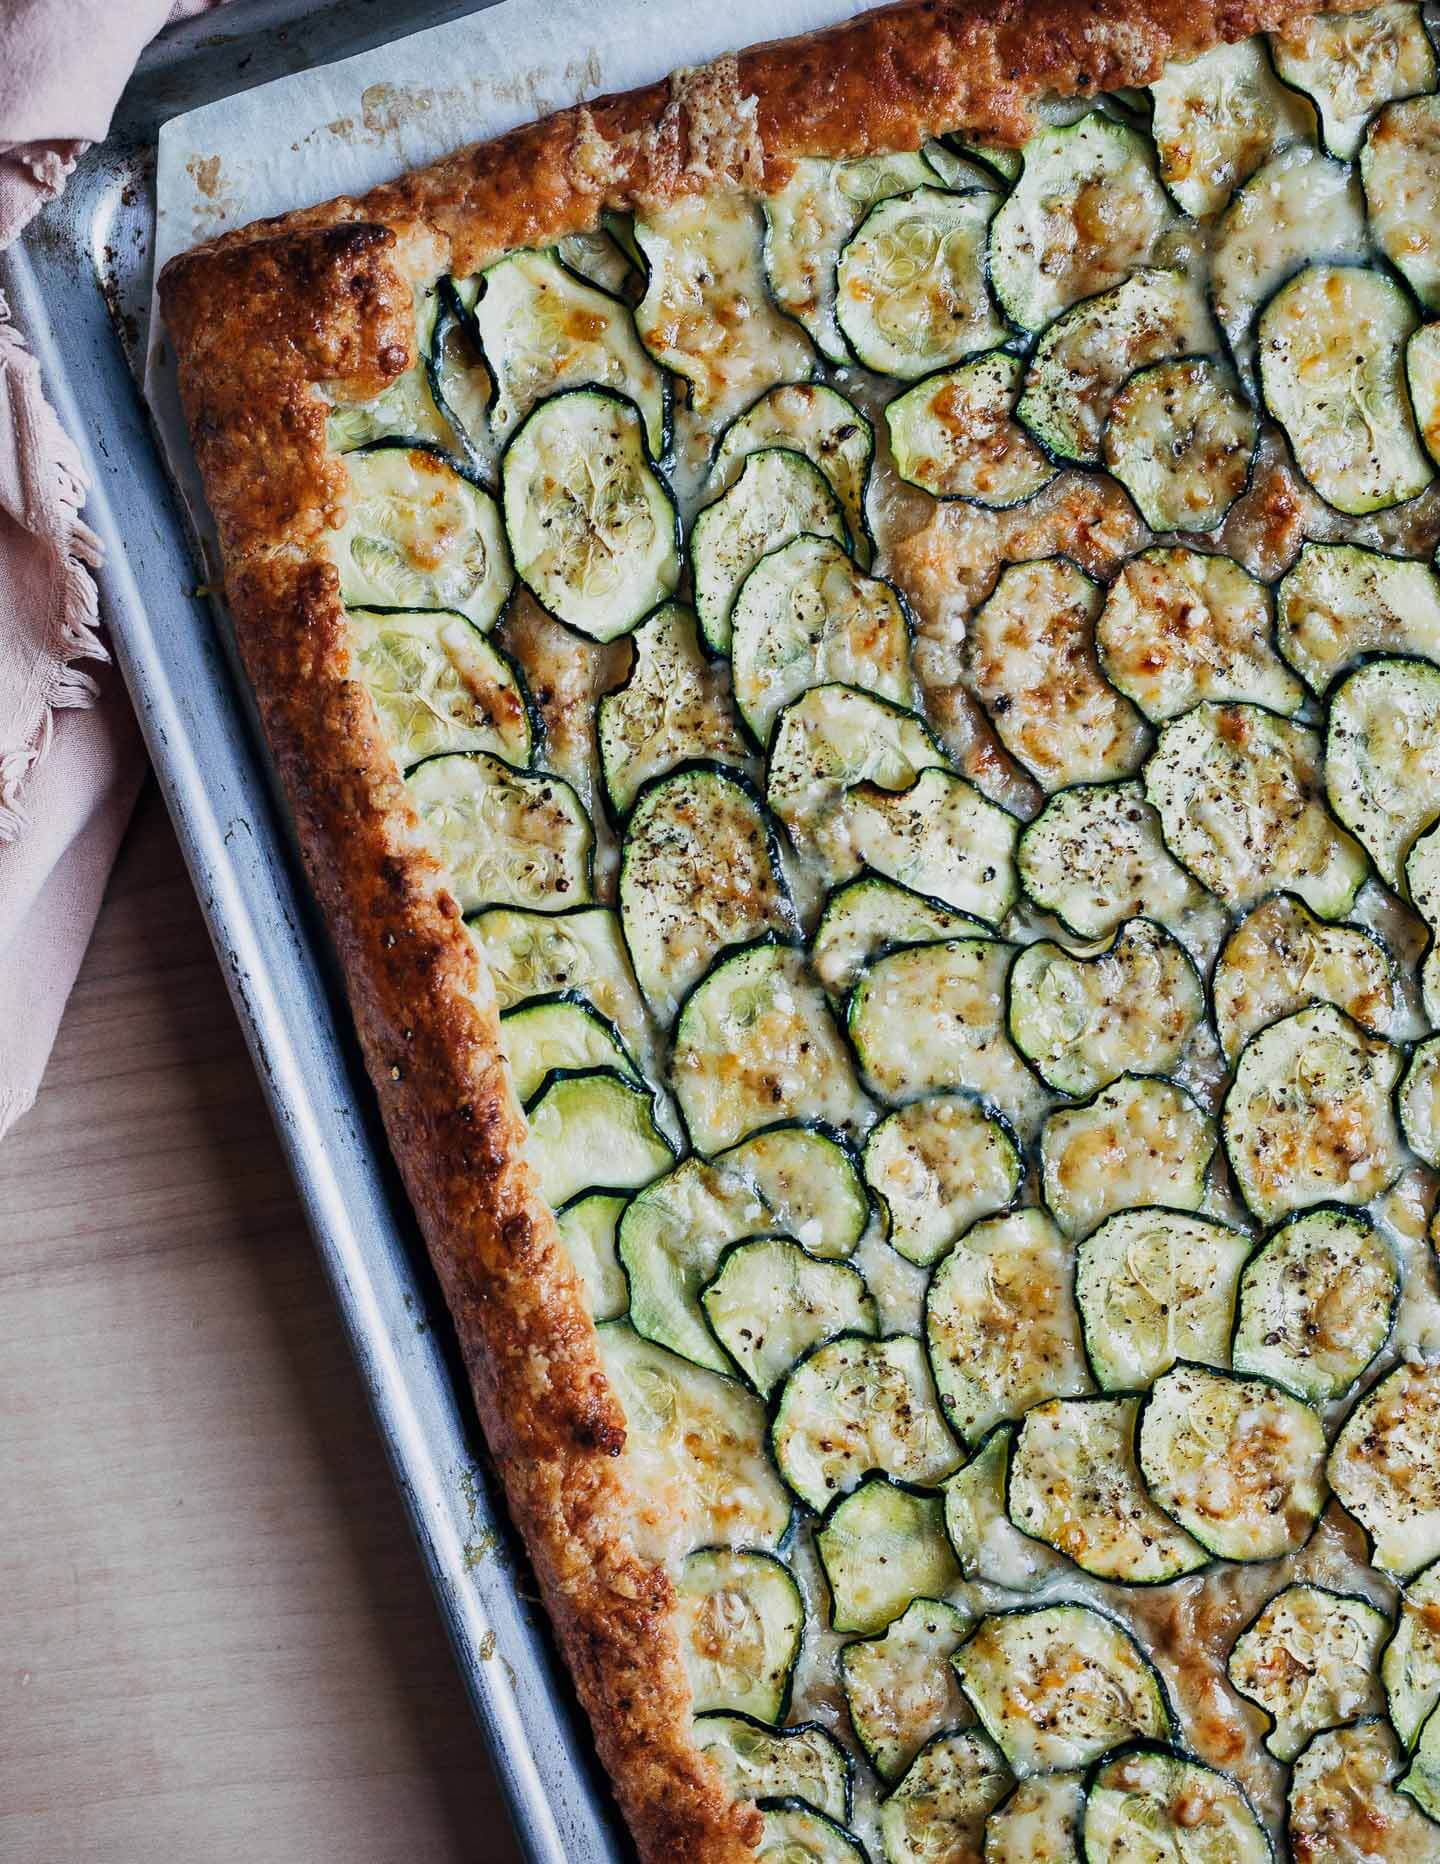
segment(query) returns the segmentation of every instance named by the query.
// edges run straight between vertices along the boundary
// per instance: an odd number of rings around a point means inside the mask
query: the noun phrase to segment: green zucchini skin
[[[945,1594],[955,1583],[960,1573],[943,1524],[943,1503],[940,1495],[901,1484],[881,1474],[872,1474],[851,1492],[836,1497],[819,1521],[814,1544],[831,1594],[831,1630],[865,1636],[883,1632],[918,1598]],[[877,1558],[876,1541],[886,1550]]]

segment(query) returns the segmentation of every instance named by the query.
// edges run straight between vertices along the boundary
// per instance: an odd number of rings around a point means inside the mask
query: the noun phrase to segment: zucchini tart
[[[649,1863],[1242,1864],[1440,1859],[1440,1313],[1434,1233],[1440,1118],[1440,87],[1427,17],[1409,1],[1335,14],[1274,0],[907,4],[554,116],[374,191],[228,235],[171,263],[160,284],[241,648],[397,1158],[446,1293],[490,1450],[640,1855]]]

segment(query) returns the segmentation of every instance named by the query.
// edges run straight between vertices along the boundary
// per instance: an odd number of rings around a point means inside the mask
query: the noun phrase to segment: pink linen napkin
[[[109,661],[97,633],[97,598],[90,571],[99,561],[99,541],[79,517],[87,482],[77,453],[46,401],[39,371],[0,295],[0,1136],[32,1104],[145,767],[141,742],[121,684],[112,667],[93,675],[78,663]],[[105,136],[116,100],[142,48],[169,16],[203,11],[213,0],[0,0],[0,248],[9,244],[45,202],[59,193],[86,145]]]

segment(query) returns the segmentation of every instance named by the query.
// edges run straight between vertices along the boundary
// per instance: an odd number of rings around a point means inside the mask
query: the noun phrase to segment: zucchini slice
[[[921,770],[908,786],[898,790],[868,780],[850,789],[841,812],[841,829],[848,837],[853,862],[983,922],[998,925],[1013,904],[1018,890],[1014,860],[1019,821],[967,780],[933,764]]]
[[[952,1659],[967,1698],[1017,1774],[1078,1770],[1128,1738],[1167,1739],[1172,1731],[1171,1713],[1159,1675],[1127,1628],[1109,1616],[1083,1604],[1069,1602],[1019,1608],[988,1616]]]
[[[795,1494],[819,1513],[837,1496],[854,1490],[867,1475],[879,1472],[908,1485],[934,1487],[957,1468],[962,1458],[946,1426],[921,1342],[907,1333],[878,1340],[849,1334],[823,1343],[790,1372],[779,1398],[771,1428],[772,1447],[780,1473]]]
[[[639,1087],[644,1079],[610,1018],[603,1016],[581,992],[567,992],[533,998],[502,1013],[500,1021],[501,1040],[516,1098],[523,1104],[533,1099],[551,1070],[573,1071],[606,1067]]]
[[[1024,1161],[1016,1139],[1004,1122],[968,1095],[947,1092],[915,1100],[886,1116],[871,1130],[864,1148],[865,1176],[884,1215],[887,1240],[904,1258],[925,1268],[933,1264],[971,1224],[1014,1203],[1025,1175]]]
[[[1413,1747],[1423,1725],[1440,1702],[1440,1562],[1419,1573],[1401,1592],[1395,1632],[1384,1652],[1380,1668],[1391,1723],[1404,1748]]]
[[[849,1002],[847,1027],[867,1084],[881,1098],[895,1105],[947,1089],[964,1088],[999,1108],[1020,1125],[1039,1101],[1039,1086],[1007,1034],[1005,1023],[1006,976],[1016,948],[992,938],[966,938],[901,948],[875,961],[858,982]]]
[[[871,207],[879,201],[938,183],[937,172],[922,153],[876,154],[845,162],[801,157],[789,164],[790,174],[785,186],[763,200],[766,227],[764,258],[766,275],[775,303],[805,328],[821,353],[829,362],[844,365],[852,357],[835,319],[836,265],[841,251]]]
[[[1009,1790],[1013,1779],[998,1748],[984,1735],[971,1728],[937,1735],[920,1750],[904,1775],[879,1808],[879,1827],[886,1864],[927,1864],[936,1859],[960,1860],[980,1858],[987,1818]]]
[[[697,615],[708,647],[717,654],[729,652],[731,641],[731,611],[743,583],[764,556],[805,533],[829,538],[848,551],[851,539],[838,499],[822,470],[803,454],[784,447],[770,447],[747,454],[738,477],[696,516],[690,539]]]
[[[782,1798],[802,1800],[806,1806],[832,1820],[843,1822],[849,1816],[853,1761],[832,1735],[816,1721],[773,1729],[745,1715],[713,1711],[696,1716],[693,1731],[696,1745],[714,1764],[727,1788],[736,1798],[754,1800]]]
[[[1428,310],[1440,309],[1440,258],[1433,227],[1433,203],[1440,188],[1440,99],[1429,95],[1386,104],[1369,123],[1359,161],[1372,237]]]
[[[1079,783],[1119,779],[1136,772],[1149,745],[1148,729],[1137,710],[1106,681],[1095,655],[1094,632],[1104,593],[1070,558],[1056,557],[1006,566],[990,595],[971,618],[965,635],[969,683],[987,711],[1005,748],[1050,792]]]
[[[1411,335],[1405,350],[1405,371],[1410,404],[1423,446],[1432,461],[1440,460],[1440,332],[1434,324],[1421,324]]]
[[[433,350],[438,323],[443,315],[442,286],[417,287],[414,294],[416,360],[372,399],[362,403],[337,403],[326,417],[325,436],[327,446],[336,453],[347,453],[381,440],[402,440],[458,452],[457,436],[435,396],[433,378],[427,365]]]
[[[1430,943],[1421,971],[1421,982],[1425,1016],[1432,1026],[1440,1024],[1440,822],[1416,838],[1405,861],[1405,887],[1414,908],[1429,929]]]
[[[497,905],[554,911],[590,902],[593,829],[577,794],[567,782],[546,773],[522,773],[488,752],[444,753],[413,767],[405,780],[425,838],[444,866],[447,885],[464,914]]]
[[[490,643],[467,616],[435,610],[379,610],[354,607],[348,611],[347,620],[357,668],[379,716],[385,738],[402,770],[443,752],[487,751],[520,768],[531,763],[535,728],[523,680],[513,662]]]
[[[610,391],[589,387],[562,391],[537,404],[512,435],[502,461],[502,496],[506,529],[519,576],[543,608],[584,636],[604,643],[633,630],[650,611],[674,592],[682,571],[678,515],[670,492],[657,473],[646,444],[642,417],[634,403]]]
[[[1294,895],[1280,893],[1264,900],[1239,921],[1221,948],[1212,977],[1212,995],[1217,1029],[1227,1063],[1233,1066],[1245,1044],[1264,1027],[1314,1003],[1332,1003],[1373,1034],[1384,1035],[1393,1027],[1397,1008],[1393,967],[1389,954],[1376,936],[1357,925],[1321,923]]]
[[[1164,723],[1203,701],[1244,700],[1286,715],[1297,712],[1305,698],[1304,688],[1275,652],[1273,606],[1269,590],[1230,557],[1182,547],[1155,547],[1130,558],[1110,587],[1095,630],[1099,660],[1106,677],[1154,723]]]
[[[697,1548],[721,1544],[768,1551],[776,1548],[789,1532],[793,1504],[773,1468],[764,1445],[765,1417],[760,1401],[736,1380],[704,1371],[641,1338],[625,1321],[617,1321],[597,1328],[606,1372],[626,1417],[626,1479],[641,1557],[676,1557]]]
[[[816,357],[805,331],[777,309],[767,290],[761,258],[762,220],[758,206],[739,189],[681,196],[633,221],[633,234],[648,272],[646,291],[634,314],[639,336],[656,361],[687,381],[693,411],[712,426],[735,415],[772,384],[810,376]]]
[[[1215,347],[1215,331],[1201,294],[1187,273],[1144,267],[1110,288],[1073,305],[1045,331],[1035,350],[1017,409],[1018,417],[1055,459],[1076,464],[1099,465],[1103,430],[1112,402],[1122,383],[1143,367],[1167,358],[1204,352]]]
[[[344,523],[331,534],[331,552],[339,573],[341,597],[348,606],[440,610],[461,613],[486,633],[494,623],[510,594],[515,574],[496,502],[439,455],[424,448],[382,444],[344,456],[350,491]]]
[[[1175,217],[1155,168],[1153,144],[1138,131],[1094,110],[1072,124],[1043,130],[1024,144],[1021,176],[991,224],[989,254],[991,282],[1003,309],[1014,322],[1029,332],[1039,332],[1072,303],[1113,286],[1150,259],[1161,236],[1172,226]]]
[[[835,1004],[842,1003],[871,959],[890,947],[986,932],[984,924],[878,874],[864,874],[834,890],[825,904],[810,947],[812,967]]]
[[[1333,1004],[1313,1005],[1267,1026],[1242,1051],[1224,1101],[1222,1123],[1227,1153],[1236,1184],[1249,1209],[1265,1224],[1327,1200],[1347,1205],[1362,1205],[1392,1184],[1403,1168],[1403,1153],[1391,1099],[1404,1061],[1400,1051],[1382,1039],[1369,1035]]]
[[[520,251],[509,254],[480,274],[480,292],[471,317],[495,385],[489,424],[502,443],[539,401],[559,391],[588,386],[612,389],[634,403],[643,418],[648,452],[657,459],[665,453],[668,436],[668,401],[665,377],[639,341],[629,306],[567,268],[553,251]]]
[[[882,1476],[872,1476],[831,1507],[815,1537],[815,1546],[831,1595],[831,1629],[866,1636],[884,1631],[916,1599],[942,1594],[955,1584],[959,1573],[944,1529],[942,1498],[903,1487]]]
[[[1144,522],[1153,530],[1198,533],[1216,530],[1248,485],[1260,424],[1231,367],[1213,357],[1187,356],[1152,364],[1130,377],[1112,401],[1104,432],[1102,451],[1105,465],[1129,492]]]
[[[1259,377],[1266,406],[1287,434],[1299,470],[1326,504],[1355,517],[1416,498],[1434,476],[1417,434],[1405,382],[1404,348],[1419,323],[1419,313],[1400,285],[1386,274],[1360,265],[1311,263],[1275,292],[1260,315],[1257,330]]]
[[[1027,1411],[1011,1452],[1007,1501],[1008,1517],[1021,1532],[1045,1543],[1097,1578],[1135,1585],[1164,1584],[1209,1563],[1206,1550],[1159,1511],[1149,1499],[1135,1461],[1135,1430],[1140,1399],[1134,1396],[1086,1397],[1050,1400]]]
[[[1008,1027],[1014,1045],[1049,1086],[1074,1098],[1088,1096],[1123,1074],[1168,1074],[1175,1069],[1205,1011],[1204,986],[1184,946],[1147,918],[1126,921],[1106,948],[1088,957],[1076,956],[1047,939],[1025,946],[1014,960],[1008,979]]]
[[[1216,48],[1193,59],[1169,62],[1149,89],[1154,105],[1152,128],[1164,181],[1180,209],[1197,219],[1219,212],[1237,188],[1278,148],[1314,134],[1315,117],[1305,101],[1277,80],[1264,41],[1258,36]]]
[[[868,418],[837,390],[821,382],[786,383],[769,389],[727,427],[717,448],[710,476],[711,483],[726,490],[739,475],[745,460],[755,452],[781,447],[801,454],[818,467],[833,488],[862,562],[869,563],[866,517],[866,494],[874,451],[874,431]]]
[[[802,1864],[869,1864],[866,1852],[858,1839],[839,1824],[806,1803],[789,1799],[761,1802],[762,1829],[756,1864],[791,1864],[796,1859]]]
[[[1275,1558],[1296,1551],[1307,1539],[1326,1500],[1324,1428],[1318,1415],[1294,1396],[1260,1379],[1239,1377],[1211,1368],[1179,1362],[1156,1381],[1142,1407],[1137,1445],[1140,1468],[1154,1501],[1216,1557],[1241,1562]]]
[[[591,231],[563,236],[556,242],[554,250],[559,263],[613,297],[626,299],[638,289],[635,263],[614,234],[603,224]]]
[[[1306,542],[1278,587],[1277,632],[1281,652],[1317,696],[1323,696],[1336,676],[1357,660],[1374,653],[1412,654],[1440,661],[1440,579],[1429,564],[1351,544]]]
[[[873,1116],[856,1080],[849,1054],[822,992],[808,977],[801,954],[784,944],[763,942],[723,954],[686,1000],[676,1024],[671,1077],[693,1146],[707,1156],[772,1123],[777,1111],[796,1119],[826,1121],[843,1129],[864,1130]]]
[[[834,538],[802,534],[761,557],[738,588],[730,613],[732,670],[737,707],[758,744],[768,745],[781,709],[811,687],[840,680],[902,705],[914,707],[917,695],[910,660],[910,622],[903,599],[889,583],[862,573]]]
[[[1232,1351],[1235,1370],[1264,1376],[1310,1403],[1325,1404],[1343,1397],[1366,1371],[1388,1339],[1400,1291],[1400,1270],[1391,1249],[1365,1212],[1343,1207],[1323,1206],[1303,1211],[1282,1223],[1245,1267],[1240,1284],[1239,1317]]]
[[[1404,1764],[1389,1726],[1377,1716],[1316,1735],[1295,1762],[1289,1791],[1287,1829],[1293,1859],[1315,1858],[1317,1864],[1376,1855],[1374,1846],[1381,1841],[1385,1864],[1429,1864],[1435,1855],[1436,1827],[1393,1787]]]
[[[1282,1762],[1291,1762],[1317,1732],[1338,1726],[1377,1706],[1374,1670],[1390,1624],[1388,1617],[1365,1597],[1337,1593],[1321,1585],[1291,1584],[1273,1596],[1233,1645],[1227,1664],[1228,1679],[1239,1694],[1259,1706],[1272,1724],[1265,1745]]]
[[[1374,1565],[1403,1580],[1440,1557],[1440,1361],[1403,1361],[1381,1379],[1358,1401],[1335,1439],[1326,1472],[1338,1498],[1369,1535]]]
[[[478,468],[492,475],[497,449],[488,417],[494,386],[475,338],[470,316],[478,281],[451,278],[441,282],[438,310],[425,356],[426,377],[433,402],[455,435],[462,453]]]
[[[1279,77],[1316,103],[1325,146],[1331,155],[1348,161],[1358,153],[1370,117],[1380,106],[1392,100],[1436,90],[1437,75],[1435,57],[1418,5],[1403,0],[1354,13],[1291,19],[1271,33],[1272,51]]]
[[[940,1599],[916,1599],[880,1636],[853,1641],[841,1647],[837,1668],[855,1735],[870,1762],[885,1781],[893,1781],[906,1770],[921,1747],[935,1732],[963,1721],[966,1709],[949,1660],[974,1623],[968,1613]]]
[[[1412,1799],[1421,1812],[1434,1821],[1440,1822],[1440,1712],[1433,1712],[1422,1729],[1415,1745],[1409,1767],[1397,1783],[1397,1790]]]
[[[715,1547],[689,1553],[675,1579],[675,1615],[681,1651],[690,1685],[693,1712],[726,1711],[773,1725],[785,1718],[805,1621],[804,1600],[789,1568],[769,1553]]]
[[[1079,1773],[1035,1775],[1021,1781],[988,1818],[985,1829],[984,1864],[1059,1864],[1078,1855],[1078,1841],[1085,1796],[1083,1778]]]
[[[725,1251],[716,1274],[701,1293],[701,1306],[718,1341],[756,1390],[767,1399],[798,1361],[818,1345],[842,1334],[879,1334],[875,1303],[860,1272],[846,1263],[815,1259],[792,1240],[772,1236],[740,1242]]]
[[[1321,781],[1321,743],[1317,733],[1251,704],[1205,702],[1163,727],[1144,774],[1146,796],[1159,813],[1164,839],[1172,854],[1206,887],[1233,908],[1245,908],[1280,887],[1294,891],[1321,919],[1339,918],[1350,909],[1368,867],[1361,847],[1333,821],[1325,806]]]
[[[665,603],[633,633],[634,659],[625,683],[598,699],[597,738],[606,795],[613,815],[623,818],[646,783],[683,763],[701,760],[715,761],[743,771],[749,763],[749,753],[740,733],[722,672],[711,665],[699,648],[694,613],[678,603]]]
[[[1401,885],[1401,867],[1413,841],[1440,814],[1440,666],[1422,659],[1398,658],[1370,662],[1347,675],[1331,694],[1325,751],[1325,787],[1332,811],[1369,852],[1382,879],[1394,889]]]
[[[1199,1761],[1167,1748],[1142,1743],[1103,1760],[1089,1778],[1082,1824],[1082,1847],[1087,1864],[1125,1864],[1145,1856],[1194,1859],[1196,1864],[1273,1864],[1272,1845],[1251,1803],[1235,1780]]]
[[[888,404],[885,413],[893,462],[899,477],[941,499],[962,499],[992,509],[1005,509],[1032,498],[1056,476],[1056,468],[1013,417],[1025,369],[1020,359],[1002,348],[926,378]]]
[[[631,1189],[648,1183],[674,1161],[674,1149],[656,1125],[653,1099],[649,1091],[606,1067],[552,1071],[526,1110],[528,1126],[525,1151],[542,1196],[555,1211],[592,1187]]]
[[[985,267],[986,238],[998,197],[988,190],[950,191],[924,186],[873,205],[840,254],[836,271],[836,320],[858,362],[878,374],[913,380],[1003,342],[1008,332],[991,298]]]
[[[1398,1089],[1398,1108],[1401,1126],[1407,1143],[1422,1161],[1433,1169],[1440,1170],[1440,1036],[1432,1036],[1414,1048]]]
[[[1090,1388],[1075,1308],[1070,1293],[1070,1248],[1044,1211],[1029,1207],[984,1220],[970,1229],[936,1267],[927,1290],[925,1309],[926,1340],[941,1402],[952,1427],[968,1443],[976,1446],[996,1422],[1020,1417],[1031,1405],[1052,1397],[1081,1394]]]
[[[1082,940],[1108,937],[1128,918],[1143,915],[1173,925],[1206,897],[1191,876],[1178,865],[1163,841],[1160,817],[1137,782],[1080,785],[1056,793],[1020,834],[1017,856],[1018,873],[1027,896],[1042,910],[1052,913],[1071,935]]]
[[[1098,1385],[1111,1392],[1144,1389],[1180,1359],[1223,1367],[1229,1360],[1240,1274],[1251,1247],[1251,1237],[1209,1217],[1158,1207],[1126,1209],[1113,1215],[1078,1246],[1074,1289],[1090,1366]]]
[[[969,1462],[945,1483],[945,1526],[965,1579],[1000,1586],[1009,1591],[1030,1592],[1064,1569],[1059,1556],[1014,1528],[1005,1509],[1009,1460],[1017,1430],[1016,1424],[1007,1422],[993,1427]]]
[[[772,932],[792,936],[800,929],[781,862],[778,840],[763,802],[742,777],[715,765],[691,764],[657,778],[640,794],[629,819],[621,852],[618,899],[623,931],[639,984],[657,1018],[668,1027],[681,1002],[722,951]]]
[[[1045,1121],[1040,1141],[1042,1187],[1046,1204],[1065,1234],[1076,1239],[1087,1235],[1113,1212],[1158,1204],[1181,1211],[1197,1211],[1204,1202],[1208,1167],[1218,1141],[1214,1122],[1183,1087],[1163,1079],[1122,1075],[1085,1103],[1056,1110]]]
[[[620,1215],[627,1201],[626,1194],[601,1190],[582,1194],[557,1213],[557,1230],[584,1289],[591,1316],[597,1324],[619,1319],[627,1310],[629,1298],[626,1277],[616,1254],[615,1239]]]
[[[720,1162],[751,1184],[775,1213],[778,1227],[798,1240],[810,1254],[823,1257],[848,1257],[857,1246],[869,1220],[869,1204],[854,1147],[838,1133],[822,1126],[789,1121],[756,1132],[723,1156]]]

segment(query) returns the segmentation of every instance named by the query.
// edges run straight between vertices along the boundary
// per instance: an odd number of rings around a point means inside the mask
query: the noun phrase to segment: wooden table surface
[[[4,1864],[515,1864],[517,1856],[446,1642],[161,803],[152,787],[143,796],[35,1109],[0,1144],[0,1852]]]

